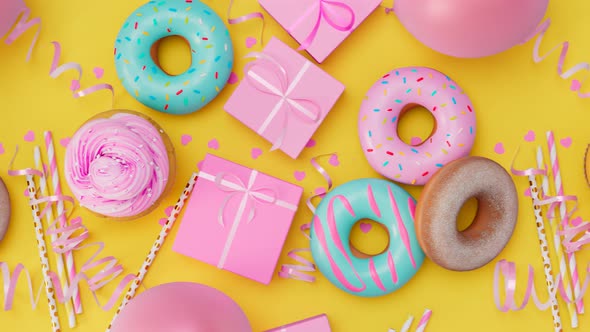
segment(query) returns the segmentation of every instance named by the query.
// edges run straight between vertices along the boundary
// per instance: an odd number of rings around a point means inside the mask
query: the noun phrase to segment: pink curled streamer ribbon
[[[70,70],[75,70],[78,72],[78,76],[77,80],[74,80],[72,86],[75,87],[73,94],[73,98],[81,98],[102,90],[109,90],[111,93],[111,109],[114,102],[114,89],[112,85],[106,83],[102,83],[83,89],[80,88],[79,83],[82,77],[82,68],[80,64],[76,63],[68,63],[58,67],[58,63],[61,55],[61,47],[59,43],[55,41],[52,43],[55,49],[50,70],[50,76],[55,79],[64,72]],[[30,16],[31,10],[23,4],[23,8],[18,13],[20,17],[11,33],[6,38],[5,43],[10,45],[28,30],[36,26],[37,26],[37,30],[27,54],[27,63],[30,59],[34,48],[37,42],[41,28],[41,20],[38,16],[29,20]]]
[[[296,262],[298,264],[283,264],[278,274],[281,278],[286,278],[309,282],[314,282],[316,278],[308,274],[316,271],[316,266],[308,259],[300,255],[302,253],[309,253],[312,251],[308,248],[297,248],[288,252],[287,256]],[[327,171],[317,162],[318,158],[326,156],[332,156],[337,154],[335,153],[317,156],[310,159],[311,165],[323,176],[327,183],[328,187],[324,193],[315,194],[308,199],[306,203],[311,212],[315,215],[315,207],[312,202],[313,198],[325,196],[333,187],[333,182]],[[306,223],[299,228],[301,232],[307,240],[311,240],[310,236],[305,232],[310,230],[311,226],[311,223]]]
[[[228,23],[232,25],[241,23],[254,19],[261,19],[262,23],[262,27],[260,35],[260,43],[263,44],[263,40],[265,25],[264,15],[260,12],[255,12],[244,15],[239,17],[233,18],[231,18],[231,11],[233,7],[234,3],[234,0],[230,0],[230,3],[228,7],[227,15],[228,19],[227,18]]]
[[[279,100],[257,132],[261,135],[268,127],[281,110],[284,110],[283,122],[279,136],[274,143],[271,152],[281,147],[286,136],[292,114],[297,119],[306,123],[317,123],[321,118],[322,112],[320,107],[315,101],[308,99],[291,97],[292,93],[312,64],[308,60],[292,80],[288,76],[286,69],[274,58],[266,54],[257,52],[247,54],[246,58],[254,58],[257,60],[247,64],[244,69],[246,80],[252,87],[264,94],[275,96],[280,98]],[[254,71],[254,67],[260,67],[266,73],[271,73],[276,82],[272,83]]]
[[[325,20],[330,26],[339,31],[346,32],[351,31],[355,23],[355,14],[353,9],[348,5],[340,1],[317,0],[305,13],[298,18],[287,31],[291,34],[311,15],[317,10],[317,17],[313,28],[304,41],[303,41],[298,49],[299,51],[308,49],[314,41],[319,31],[322,21]],[[344,14],[340,12],[344,10]]]
[[[561,49],[557,65],[557,74],[563,79],[568,79],[580,71],[590,71],[590,63],[584,62],[579,63],[564,71],[564,64],[569,48],[569,41],[565,41],[560,44],[554,46],[547,52],[543,55],[540,55],[539,49],[542,41],[551,24],[551,20],[548,19],[541,23],[527,41],[537,36],[533,51],[533,59],[536,64],[544,60],[558,49],[561,47]],[[580,81],[576,80],[573,80],[571,86],[571,90],[577,92],[578,97],[583,98],[590,98],[590,92],[582,93],[580,90],[582,85]]]
[[[542,199],[534,202],[541,206],[548,206],[547,213],[547,218],[551,219],[555,218],[557,211],[561,204],[565,204],[569,202],[575,203],[574,207],[566,214],[567,220],[571,220],[571,224],[563,225],[563,229],[559,230],[558,234],[563,237],[562,244],[567,253],[572,253],[580,250],[585,245],[590,243],[590,222],[584,221],[580,218],[571,219],[577,210],[578,198],[574,195],[563,195],[545,196],[546,193],[540,192]],[[519,176],[540,175],[547,175],[547,169],[538,169],[532,168],[524,170],[516,170],[512,164],[511,169],[512,174]]]
[[[69,223],[62,224],[60,218],[56,218],[46,230],[47,235],[54,234],[58,236],[51,246],[56,253],[64,253],[76,250],[82,250],[89,247],[98,247],[93,255],[84,263],[67,288],[62,289],[60,279],[55,272],[49,270],[49,276],[53,282],[57,299],[61,303],[67,302],[75,296],[76,290],[84,279],[92,293],[97,304],[104,310],[109,310],[114,307],[127,285],[135,279],[137,275],[129,274],[124,276],[106,304],[102,305],[95,293],[123,273],[123,267],[114,256],[98,257],[104,248],[104,242],[83,243],[89,236],[88,228],[82,223],[81,217],[73,218]],[[27,276],[30,292],[32,293],[31,279],[27,270],[19,263],[11,276],[6,263],[0,262],[0,267],[3,273],[5,294],[4,305],[5,310],[10,310],[14,299],[14,289],[20,273],[24,271]],[[39,218],[44,218],[46,213],[51,213],[51,207],[58,202],[74,202],[72,197],[60,195],[54,195],[30,200],[30,204],[47,203]],[[14,170],[13,165],[17,152],[16,151],[8,170],[9,176],[40,176],[45,175],[42,171],[30,168]],[[39,297],[37,295],[37,300],[33,301],[33,308],[35,308]],[[99,270],[93,274],[92,270]]]
[[[5,262],[0,262],[0,269],[3,278],[4,300],[3,311],[8,311],[12,309],[13,302],[16,288],[20,275],[24,274],[25,281],[27,282],[32,309],[35,310],[39,301],[43,288],[42,283],[38,288],[36,297],[34,295],[34,291],[31,277],[29,272],[24,265],[18,263],[11,275],[8,264]]]
[[[503,312],[514,311],[518,311],[524,309],[532,299],[532,301],[538,309],[544,311],[551,307],[552,299],[556,298],[558,291],[560,297],[567,303],[576,303],[583,299],[588,286],[590,282],[590,273],[586,277],[579,296],[575,298],[568,296],[564,286],[562,276],[558,274],[556,280],[556,287],[554,292],[550,294],[547,302],[542,302],[539,297],[535,289],[534,280],[534,269],[530,264],[528,267],[528,275],[527,282],[522,302],[519,305],[515,297],[517,286],[516,263],[504,260],[500,260],[496,265],[494,275],[493,285],[494,293],[494,301],[498,309]],[[503,277],[504,281],[504,288],[501,287],[500,282]],[[501,300],[503,290],[504,304]],[[587,272],[590,272],[590,264],[587,268]]]

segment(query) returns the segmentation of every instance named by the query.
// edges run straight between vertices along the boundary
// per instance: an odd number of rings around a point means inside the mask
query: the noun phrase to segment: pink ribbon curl
[[[262,93],[280,98],[277,103],[261,126],[257,132],[261,135],[268,127],[281,110],[285,111],[281,128],[281,132],[271,148],[271,151],[278,149],[282,146],[287,133],[291,116],[295,116],[295,118],[306,123],[317,123],[321,118],[322,112],[320,107],[314,100],[303,98],[294,98],[291,95],[311,65],[309,61],[306,62],[292,80],[290,80],[288,73],[281,63],[274,58],[266,54],[257,52],[253,52],[246,56],[248,58],[254,58],[257,60],[247,64],[244,69],[246,80],[251,86]],[[273,79],[270,81],[253,69],[260,68],[260,72],[270,75]]]
[[[67,288],[62,289],[60,277],[54,271],[49,271],[49,276],[53,282],[57,299],[61,303],[65,303],[74,297],[76,290],[84,279],[92,293],[97,304],[104,310],[110,310],[117,302],[129,283],[135,280],[136,276],[132,274],[124,276],[105,305],[101,305],[95,293],[123,273],[123,267],[114,256],[99,257],[105,246],[103,242],[84,243],[89,237],[89,230],[82,222],[82,218],[78,217],[62,224],[60,218],[56,218],[46,230],[46,235],[57,235],[55,241],[51,242],[51,246],[54,251],[61,254],[75,250],[82,250],[89,247],[98,247],[93,255],[81,265],[80,270],[70,282]],[[19,275],[23,270],[28,275],[28,273],[21,264],[17,265],[11,277],[5,263],[0,263],[4,278],[5,300],[5,310],[9,310],[13,302],[14,290]],[[53,205],[59,202],[74,202],[72,197],[61,195],[54,195],[50,196],[40,196],[36,198],[31,198],[29,204],[46,203],[40,218],[44,217],[46,213],[51,213]],[[8,174],[12,176],[41,176],[45,175],[43,171],[29,168],[14,170],[13,164],[18,152],[18,148],[10,164]],[[28,277],[29,289],[32,289],[30,277]],[[73,210],[66,214],[68,220]],[[37,302],[32,302],[34,308]],[[99,270],[93,274],[93,270]]]
[[[543,39],[551,24],[551,20],[549,18],[542,22],[525,42],[537,36],[533,50],[533,59],[536,64],[544,60],[558,49],[561,47],[561,49],[557,65],[557,74],[563,79],[568,79],[580,71],[590,71],[590,63],[586,62],[583,62],[576,64],[564,72],[564,64],[570,46],[569,41],[565,41],[560,44],[553,46],[549,51],[542,55],[540,53],[540,47]],[[570,90],[577,92],[578,97],[583,98],[590,98],[590,92],[582,93],[580,90],[583,84],[579,81],[575,79],[571,83]]]
[[[351,31],[355,23],[355,15],[354,11],[350,6],[343,2],[339,1],[321,0],[317,0],[313,5],[309,7],[307,11],[296,20],[287,31],[291,34],[311,15],[317,10],[317,17],[313,28],[304,41],[303,41],[298,49],[299,51],[308,49],[314,41],[319,31],[322,21],[325,20],[330,26],[339,31],[346,32]]]
[[[227,15],[228,19],[227,18],[228,23],[232,25],[241,23],[254,19],[260,19],[262,22],[262,27],[260,35],[260,43],[263,44],[264,29],[265,27],[264,15],[260,12],[255,12],[244,15],[239,17],[231,18],[231,11],[234,4],[234,0],[230,0],[230,3],[228,7]]]
[[[20,15],[20,20],[18,20],[14,28],[10,34],[6,37],[5,42],[6,44],[10,45],[24,33],[33,27],[37,25],[37,30],[29,48],[26,59],[27,62],[30,61],[33,49],[37,42],[40,33],[41,27],[41,20],[38,16],[29,20],[31,11],[28,7],[24,7],[18,12],[17,16]]]
[[[505,260],[500,260],[496,265],[494,273],[493,287],[494,291],[494,301],[498,309],[503,312],[514,311],[518,311],[524,309],[532,298],[532,301],[538,309],[543,311],[549,309],[552,303],[552,299],[556,298],[558,291],[560,297],[567,303],[576,303],[583,299],[585,293],[590,282],[590,273],[586,277],[579,298],[573,298],[568,296],[564,286],[562,276],[558,274],[556,279],[557,286],[552,294],[549,294],[549,299],[546,303],[541,301],[535,289],[534,280],[534,269],[530,264],[528,267],[528,276],[525,291],[522,302],[519,304],[515,297],[517,289],[517,285],[516,264]],[[503,277],[505,287],[501,287],[500,282]],[[503,291],[504,303],[501,302],[502,293]],[[590,272],[590,264],[589,265],[586,272]]]

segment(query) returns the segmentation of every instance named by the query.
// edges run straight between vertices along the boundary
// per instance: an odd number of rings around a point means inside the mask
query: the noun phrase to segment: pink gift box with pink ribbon
[[[380,4],[383,0],[258,0],[260,4],[289,34],[301,44],[300,49],[305,49],[318,63],[322,63]]]
[[[327,316],[324,314],[320,315],[303,320],[283,326],[270,330],[264,332],[331,332],[331,330]]]
[[[262,53],[252,53],[248,56],[256,59],[247,64],[244,71],[244,78],[227,102],[224,107],[227,112],[273,144],[271,150],[281,150],[294,159],[296,159],[344,91],[344,85],[276,38],[272,38],[268,43]]]
[[[205,158],[192,194],[185,210],[173,247],[174,251],[201,261],[265,284],[270,282],[302,194],[302,188],[298,186],[216,156],[209,153]]]

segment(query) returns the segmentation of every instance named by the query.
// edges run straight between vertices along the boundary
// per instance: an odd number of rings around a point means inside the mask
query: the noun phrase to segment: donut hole
[[[457,231],[462,232],[466,231],[473,223],[477,215],[479,203],[476,198],[472,197],[464,203],[458,214],[457,219]]]
[[[151,55],[154,62],[162,71],[171,76],[177,76],[187,71],[190,67],[192,63],[192,51],[189,42],[184,38],[177,35],[173,35],[162,38],[152,45],[151,51]]]
[[[361,219],[355,223],[351,231],[349,244],[353,255],[359,258],[367,258],[375,256],[385,252],[388,249],[390,240],[388,231],[384,225],[368,219]]]
[[[436,122],[431,112],[421,105],[415,104],[409,104],[404,107],[400,113],[397,125],[397,136],[405,143],[411,146],[418,146],[422,144],[436,132]]]

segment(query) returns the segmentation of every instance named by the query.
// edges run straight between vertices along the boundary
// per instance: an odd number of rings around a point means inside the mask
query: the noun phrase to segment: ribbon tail
[[[307,37],[306,38],[300,45],[300,47],[296,50],[301,51],[307,50],[310,46],[311,46],[315,39],[319,30],[321,22],[322,14],[320,9],[320,13],[314,27]]]

